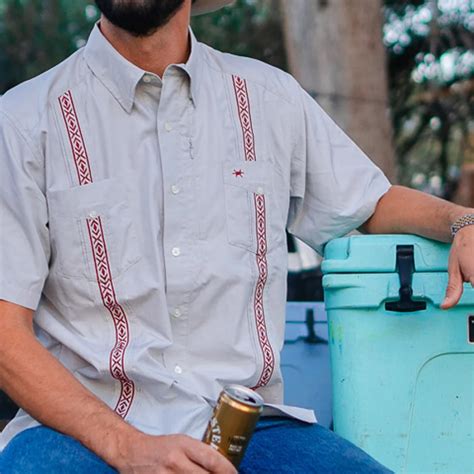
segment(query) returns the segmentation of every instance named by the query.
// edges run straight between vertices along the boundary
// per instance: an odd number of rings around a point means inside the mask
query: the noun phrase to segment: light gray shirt
[[[279,357],[284,339],[287,255],[285,228],[321,253],[325,243],[362,225],[372,214],[378,201],[391,185],[381,172],[302,89],[291,76],[255,60],[223,54],[192,39],[189,62],[168,67],[162,79],[131,64],[108,43],[96,25],[86,46],[50,71],[9,91],[0,101],[1,219],[0,298],[35,310],[34,327],[40,342],[84,385],[136,428],[152,434],[184,433],[201,438],[219,392],[226,384],[237,383],[256,389],[268,403],[267,413],[283,412],[313,422],[312,412],[284,406]],[[0,449],[18,432],[37,423],[21,410],[0,436]]]

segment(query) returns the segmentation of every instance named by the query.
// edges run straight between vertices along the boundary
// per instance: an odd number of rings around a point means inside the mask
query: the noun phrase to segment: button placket
[[[172,325],[175,347],[180,349],[169,353],[171,371],[176,363],[182,363],[186,353],[186,342],[188,338],[188,314],[185,308],[188,303],[191,292],[195,290],[197,261],[192,224],[194,218],[193,193],[191,182],[195,175],[194,167],[190,163],[190,146],[191,124],[186,109],[190,108],[188,93],[182,83],[182,78],[167,72],[163,85],[158,120],[159,143],[162,161],[164,197],[163,241],[165,248],[166,279],[169,317]]]

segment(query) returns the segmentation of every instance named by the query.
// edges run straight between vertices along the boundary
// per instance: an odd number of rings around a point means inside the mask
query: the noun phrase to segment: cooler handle
[[[385,307],[386,311],[401,312],[412,312],[426,310],[428,304],[424,301],[417,301],[413,300],[413,287],[412,289],[413,273],[415,272],[414,249],[414,245],[397,245],[396,265],[396,269],[399,275],[400,281],[400,288],[399,293],[400,299],[397,301],[386,302]]]

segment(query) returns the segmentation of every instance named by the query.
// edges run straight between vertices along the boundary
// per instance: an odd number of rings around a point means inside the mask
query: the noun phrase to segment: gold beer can
[[[261,396],[252,390],[243,386],[237,385],[229,385],[221,393],[214,411],[203,438],[204,442],[220,452],[237,468],[242,460],[251,437],[263,409],[264,401]]]

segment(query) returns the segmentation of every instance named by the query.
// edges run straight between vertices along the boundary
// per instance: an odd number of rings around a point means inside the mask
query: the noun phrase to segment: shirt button
[[[177,374],[182,374],[183,370],[179,365],[176,365],[174,369],[174,372]]]
[[[89,214],[89,218],[90,218],[94,219],[98,217],[98,215],[96,211],[91,211]]]
[[[177,309],[174,309],[173,314],[172,312],[173,317],[177,318],[181,317],[182,314],[180,309],[179,308],[175,308]]]
[[[180,248],[178,247],[174,247],[171,252],[173,256],[177,257],[178,256],[181,254]]]
[[[172,185],[171,187],[171,191],[173,194],[177,194],[181,191],[180,190],[179,186],[175,185]]]
[[[173,127],[171,123],[170,122],[166,122],[165,125],[165,129],[168,133],[169,132],[173,130]]]
[[[145,75],[143,78],[143,82],[148,83],[150,83],[152,79],[151,78],[149,75]]]

